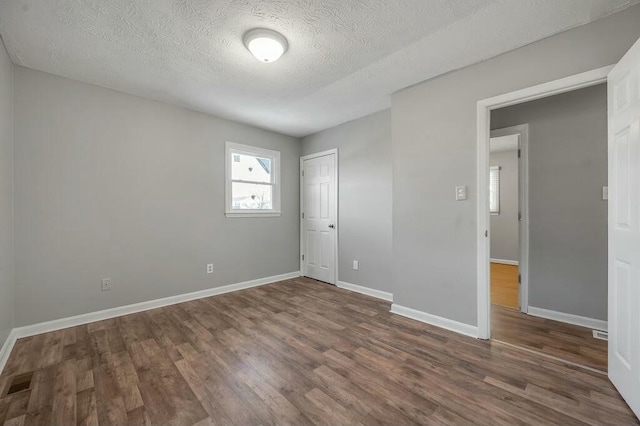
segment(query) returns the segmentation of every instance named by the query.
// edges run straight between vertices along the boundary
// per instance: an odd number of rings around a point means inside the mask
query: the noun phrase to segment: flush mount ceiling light
[[[266,63],[276,62],[287,49],[288,45],[286,38],[279,33],[271,30],[258,28],[251,30],[244,35],[244,43],[248,50],[260,61]]]

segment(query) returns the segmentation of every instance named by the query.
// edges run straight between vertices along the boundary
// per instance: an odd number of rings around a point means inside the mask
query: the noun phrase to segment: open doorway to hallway
[[[490,141],[490,201],[489,205],[490,213],[491,237],[490,248],[491,304],[513,309],[520,309],[519,277],[520,241],[519,231],[520,197],[519,158],[521,150],[520,145],[520,140],[526,130],[525,125],[520,129],[513,127],[493,131]]]
[[[605,331],[607,327],[607,100],[606,85],[602,84],[499,109],[491,111],[490,170],[490,231],[491,338],[500,341],[603,372],[607,371],[607,341],[594,336],[594,331]],[[515,130],[527,122],[525,138]]]

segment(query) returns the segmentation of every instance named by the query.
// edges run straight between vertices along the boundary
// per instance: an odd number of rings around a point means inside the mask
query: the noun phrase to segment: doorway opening
[[[486,231],[478,241],[479,263],[479,335],[601,372],[607,372],[607,342],[593,336],[607,330],[607,102],[605,81],[610,66],[499,97],[479,102],[479,194],[487,194],[480,197],[478,209],[480,229]],[[596,118],[590,116],[585,103],[580,103],[580,93],[597,93],[600,115]],[[554,102],[567,108],[568,102],[574,102],[566,118],[553,109]],[[598,126],[597,135],[585,133],[591,125]],[[558,127],[561,120],[566,120],[566,128]]]
[[[528,148],[529,128],[528,123],[492,130],[490,139],[489,202],[491,235],[490,236],[490,252],[491,304],[519,310],[527,314],[528,300],[528,228]]]

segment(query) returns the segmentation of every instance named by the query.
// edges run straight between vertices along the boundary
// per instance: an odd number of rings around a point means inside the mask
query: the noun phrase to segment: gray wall
[[[15,321],[18,326],[299,270],[299,166],[300,144],[298,139],[156,102],[16,66],[15,129]],[[280,150],[282,166],[282,218],[225,218],[224,213],[224,141],[230,141]],[[100,292],[100,279],[111,276],[114,288],[107,292]],[[206,275],[206,263],[213,263],[215,273]]]
[[[391,270],[391,173],[391,114],[389,109],[306,137],[302,141],[303,155],[314,153],[338,147],[339,155],[339,280],[358,285],[392,293]],[[353,271],[352,260],[359,260],[359,271]]]
[[[518,159],[517,150],[512,150],[492,152],[490,156],[490,166],[500,166],[500,214],[492,215],[490,217],[491,240],[490,241],[490,257],[496,259],[518,261],[519,253],[518,188]]]
[[[13,326],[13,264],[12,219],[13,203],[12,199],[13,181],[13,68],[3,43],[0,38],[0,348],[3,345]]]
[[[640,36],[640,6],[635,6],[596,22],[567,31],[483,62],[397,92],[392,97],[393,173],[393,271],[394,301],[398,304],[471,325],[477,325],[477,237],[480,232],[476,220],[476,107],[479,100],[604,66],[616,63]],[[454,189],[455,185],[469,185],[469,200],[461,202],[455,202]]]
[[[607,202],[602,200],[602,187],[607,185],[607,89],[605,84],[494,111],[491,117],[492,129],[525,123],[529,123],[529,189],[530,211],[529,274],[529,306],[538,307],[603,320],[607,320]]]

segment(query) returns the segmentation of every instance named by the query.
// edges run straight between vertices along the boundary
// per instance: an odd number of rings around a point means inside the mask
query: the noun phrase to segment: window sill
[[[257,212],[244,212],[246,213],[238,212],[226,212],[225,214],[227,218],[254,218],[275,217],[279,217],[283,214],[280,212],[273,212],[268,212],[261,213]]]

